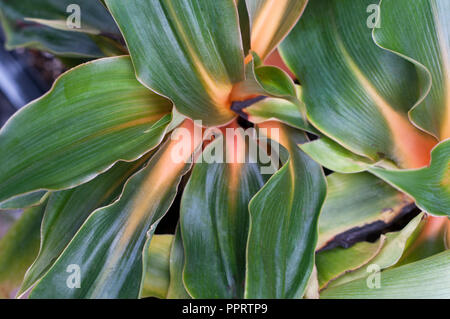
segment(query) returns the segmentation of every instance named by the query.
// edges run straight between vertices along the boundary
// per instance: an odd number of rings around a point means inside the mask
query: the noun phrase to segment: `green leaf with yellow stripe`
[[[355,1],[347,0],[318,0],[310,2],[299,22],[281,45],[281,54],[287,64],[294,72],[302,85],[302,98],[306,105],[308,118],[315,127],[337,142],[356,154],[365,156],[374,161],[385,159],[392,161],[401,168],[418,168],[428,164],[431,150],[436,144],[435,138],[422,131],[409,121],[408,113],[420,97],[420,80],[417,76],[413,64],[398,56],[377,46],[372,38],[372,29],[367,26],[367,7],[374,2],[370,0]]]
[[[134,0],[125,2],[120,0],[107,0],[106,3],[117,22],[125,38],[140,81],[153,90],[171,99],[179,112],[191,118],[203,120],[203,124],[208,126],[224,124],[231,121],[236,115],[230,110],[231,102],[229,98],[233,84],[244,80],[244,54],[240,31],[238,10],[234,0],[210,1],[201,1],[197,0],[179,1],[172,0],[162,1]]]
[[[148,248],[148,244],[159,221],[170,207],[176,195],[179,182],[190,167],[190,159],[199,142],[194,139],[187,140],[183,139],[169,139],[152,157],[146,167],[141,170],[128,180],[119,199],[110,205],[99,209],[92,213],[52,267],[33,289],[30,298],[136,298],[140,296],[144,277],[143,250]],[[78,289],[71,289],[67,282],[71,264],[79,267],[80,280]],[[191,121],[185,121],[182,127],[192,133],[194,127]]]
[[[203,153],[204,161],[195,165],[188,184],[183,194],[180,212],[181,216],[180,223],[185,253],[184,281],[189,294],[195,298],[227,298],[232,299],[243,298],[245,281],[246,265],[246,246],[248,234],[249,218],[249,212],[248,205],[251,199],[264,184],[266,179],[261,173],[257,158],[252,158],[253,154],[249,150],[258,148],[257,141],[250,137],[246,138],[243,130],[239,130],[233,135],[220,136],[207,146]],[[224,152],[223,159],[215,163],[208,159],[208,154],[214,154],[215,150],[223,148]]]

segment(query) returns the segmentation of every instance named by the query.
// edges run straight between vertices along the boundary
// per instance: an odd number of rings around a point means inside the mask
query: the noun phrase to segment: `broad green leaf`
[[[306,0],[245,0],[250,18],[251,30],[251,49],[257,53],[263,60],[272,52],[289,32],[296,23],[302,14],[305,7],[308,1]]]
[[[443,298],[447,299],[450,298],[450,259],[450,250],[419,261],[396,268],[380,272],[380,288],[373,287],[372,289],[368,287],[368,279],[364,278],[339,286],[327,289],[322,292],[321,298],[335,299],[352,298],[364,299],[368,298],[373,299],[383,298],[392,299],[415,299],[430,298],[434,299]],[[371,285],[376,285],[376,281],[374,280],[369,282]]]
[[[350,272],[365,266],[375,258],[382,248],[385,242],[384,235],[376,243],[360,242],[349,248],[338,247],[330,250],[321,251],[316,254],[316,264],[318,271],[318,275],[319,285],[322,290],[325,287],[332,281],[348,272]]]
[[[171,99],[181,113],[194,119],[201,119],[206,126],[225,124],[236,116],[229,108],[231,104],[229,97],[233,84],[242,81],[244,77],[244,56],[239,24],[238,11],[234,0],[210,1],[195,0],[177,1],[172,0],[162,1],[136,0],[129,1],[115,0],[105,0],[118,24],[128,45],[139,79],[151,89]]]
[[[27,268],[31,265],[39,250],[39,245],[40,227],[45,208],[45,203],[38,206],[30,208],[24,211],[23,215],[15,222],[6,234],[0,241],[0,298],[13,298],[12,294],[13,290],[19,287],[22,281]]]
[[[169,299],[190,299],[191,297],[186,290],[184,286],[183,279],[183,271],[185,262],[184,249],[179,224],[176,230],[175,235],[172,246],[170,256],[170,281],[166,298]]]
[[[381,28],[374,29],[374,39],[380,46],[398,54],[398,55],[407,59],[416,65],[423,95],[416,105],[410,112],[411,119],[420,126],[442,140],[450,137],[450,2],[446,0],[418,0],[413,2],[406,0],[384,0],[380,2]]]
[[[190,157],[199,144],[192,136],[188,139],[183,138],[169,140],[160,148],[150,160],[148,165],[128,180],[119,199],[110,205],[99,209],[92,213],[52,267],[37,284],[31,293],[30,298],[137,298],[141,292],[144,273],[143,257],[144,249],[148,249],[148,245],[157,224],[169,208],[175,198],[180,180],[190,167]],[[81,281],[78,289],[69,288],[71,284],[77,285],[75,274],[70,275],[70,265],[75,265],[79,267]],[[193,123],[187,121],[182,126],[189,132],[193,131]]]
[[[450,139],[438,144],[433,150],[431,154],[431,162],[429,166],[420,169],[412,170],[396,170],[379,168],[375,166],[368,170],[375,175],[385,180],[398,189],[414,197],[417,205],[425,211],[433,215],[450,216]]]
[[[385,236],[384,244],[374,258],[371,258],[370,265],[376,265],[381,270],[394,266],[400,259],[411,242],[410,239],[414,239],[420,231],[424,223],[424,214],[421,213],[409,222],[401,231],[388,233]],[[332,287],[361,278],[366,278],[371,274],[367,267],[358,267],[358,269],[350,269],[346,271],[350,272],[339,278],[331,283],[330,287]],[[337,263],[350,259],[349,257],[344,255],[344,259],[338,260],[338,258],[333,261]],[[347,250],[352,254],[355,253],[354,248],[352,247]],[[369,263],[369,259],[366,263]]]
[[[317,162],[323,166],[333,171],[340,173],[356,173],[366,171],[367,169],[373,162],[367,158],[353,153],[336,142],[324,136],[316,140],[299,146],[301,149]]]
[[[372,39],[372,30],[367,25],[368,16],[367,7],[374,2],[370,0],[353,1],[349,0],[318,0],[310,2],[299,22],[281,45],[281,54],[287,64],[297,76],[302,86],[302,98],[306,105],[308,118],[313,125],[328,136],[356,154],[367,157],[372,160],[388,159],[405,168],[418,168],[428,164],[430,151],[437,142],[434,138],[415,127],[408,119],[408,112],[419,98],[420,92],[419,80],[411,63],[393,53],[378,47]]]
[[[170,112],[172,108],[170,101],[151,92],[136,80],[134,71],[129,57],[118,57],[101,59],[82,65],[67,72],[57,80],[52,90],[42,97],[30,103],[15,114],[0,131],[0,202],[15,196],[39,190],[53,190],[72,187],[90,180],[119,160],[133,161],[160,143],[171,119]]]
[[[42,203],[48,196],[48,192],[44,191],[37,191],[31,193],[16,197],[12,199],[4,201],[0,203],[0,210],[22,209],[31,207],[36,206]]]
[[[166,297],[170,280],[170,254],[174,236],[172,235],[154,235],[150,243],[148,251],[148,261],[145,267],[145,277],[142,290],[142,297],[155,297],[163,299]]]
[[[243,131],[237,130],[234,136],[220,136],[207,146],[203,152],[204,161],[195,165],[183,195],[180,212],[180,223],[186,261],[183,280],[190,295],[195,298],[217,298],[242,299],[244,294],[246,253],[246,246],[248,234],[249,214],[248,205],[251,199],[264,184],[265,180],[252,150],[257,150],[257,142],[251,138],[247,140]],[[220,149],[224,149],[224,153],[219,160],[213,162],[215,153]]]
[[[297,144],[307,142],[306,136],[301,132],[277,122],[266,122],[263,127],[275,128],[279,129],[279,138],[268,136],[278,141],[284,148],[281,155],[284,164],[281,168],[252,199],[249,206],[250,214],[250,226],[247,253],[247,271],[245,297],[250,298],[302,298],[314,265],[314,253],[317,241],[317,231],[319,214],[325,197],[326,189],[325,177],[319,165],[314,162],[298,148]],[[286,150],[288,154],[283,154]]]
[[[402,213],[404,209],[411,206],[411,199],[399,192],[383,181],[368,173],[346,174],[335,173],[327,176],[328,192],[319,220],[319,236],[317,248],[320,249],[332,242],[345,247],[352,244],[350,240],[355,237],[357,233],[362,231],[366,227],[382,226],[389,223]]]
[[[7,40],[5,46],[9,49],[20,47],[29,47],[47,51],[58,55],[75,57],[79,56],[92,57],[100,57],[105,55],[101,47],[96,43],[97,39],[81,32],[86,32],[91,34],[102,35],[96,38],[104,38],[103,35],[114,38],[121,36],[112,18],[100,1],[86,0],[79,0],[75,2],[71,0],[42,0],[38,1],[30,0],[13,1],[3,0],[0,3],[0,16]],[[80,5],[80,15],[81,29],[71,29],[67,27],[67,20],[72,21],[71,15],[74,11],[67,12],[70,4]]]
[[[76,188],[52,193],[49,198],[42,224],[41,233],[41,242],[39,254],[33,264],[27,272],[22,284],[19,295],[27,291],[36,281],[40,279],[53,264],[63,251],[92,212],[97,208],[108,205],[120,195],[124,184],[128,178],[140,168],[148,160],[150,153],[137,161],[132,163],[120,162],[116,164],[108,171],[98,176],[93,180]]]

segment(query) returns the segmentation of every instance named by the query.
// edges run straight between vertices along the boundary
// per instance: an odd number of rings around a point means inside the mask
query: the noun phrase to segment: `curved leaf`
[[[418,70],[423,95],[417,104],[410,112],[411,119],[421,127],[442,140],[450,137],[450,3],[446,0],[420,0],[411,2],[406,0],[382,0],[380,4],[382,27],[374,30],[374,39],[379,45],[396,53],[414,63]]]
[[[430,298],[434,299],[450,297],[450,266],[450,250],[413,263],[389,270],[382,271],[380,275],[380,288],[369,289],[366,277],[340,286],[327,289],[321,294],[321,298],[336,298],[340,299],[347,298],[371,299],[380,298],[396,299],[398,298],[407,299]]]
[[[52,190],[72,187],[90,180],[119,160],[133,161],[160,143],[170,120],[171,102],[149,91],[136,80],[131,60],[127,57],[101,59],[76,67],[59,78],[50,92],[18,111],[5,125],[0,132],[0,202],[11,197],[42,189]]]
[[[162,299],[166,297],[170,280],[170,253],[174,237],[173,235],[154,235],[150,242],[150,244],[147,252],[148,256],[148,261],[145,267],[145,276],[142,291],[142,297],[156,297]]]
[[[250,18],[251,30],[251,49],[257,53],[263,60],[272,52],[289,32],[296,23],[302,14],[305,7],[308,1],[306,0],[245,0]]]
[[[385,158],[394,162],[400,167],[411,168],[423,167],[429,163],[429,155],[436,142],[433,137],[416,128],[408,119],[408,111],[419,98],[419,82],[412,64],[392,53],[382,49],[375,44],[366,23],[368,16],[366,9],[374,1],[370,0],[355,1],[347,0],[315,0],[308,5],[302,18],[281,46],[281,55],[300,80],[303,90],[302,98],[306,105],[309,119],[314,126],[331,138],[358,155],[366,156],[375,161]]]
[[[268,122],[262,125],[279,129],[279,137],[278,141],[289,153],[288,157],[284,155],[283,166],[252,199],[249,206],[250,212],[250,226],[247,250],[247,272],[245,298],[302,298],[314,265],[314,253],[317,241],[317,228],[319,214],[325,197],[326,189],[325,177],[319,165],[314,162],[298,148],[297,144],[307,142],[306,136],[300,132],[276,122]]]
[[[195,298],[243,298],[245,281],[245,270],[246,242],[248,234],[249,213],[248,208],[249,201],[264,184],[265,180],[256,159],[246,158],[250,148],[257,149],[256,141],[251,138],[247,141],[243,132],[237,130],[234,136],[229,136],[216,138],[203,152],[204,157],[218,149],[224,149],[223,160],[218,162],[204,162],[196,164],[183,194],[180,213],[180,223],[185,253],[184,281],[189,294]]]
[[[240,32],[238,11],[234,0],[211,1],[188,0],[184,1],[159,1],[137,0],[130,1],[106,0],[107,5],[118,23],[125,38],[140,80],[151,89],[170,98],[181,113],[194,119],[202,119],[204,125],[220,125],[231,121],[236,116],[230,109],[229,95],[233,84],[242,81],[244,77],[244,56]]]
[[[30,298],[137,298],[140,294],[143,277],[143,250],[148,249],[148,245],[157,224],[171,205],[176,195],[178,185],[182,177],[190,167],[189,159],[200,142],[192,136],[189,140],[184,138],[169,140],[162,146],[150,160],[147,166],[130,178],[125,186],[121,197],[111,205],[99,209],[92,213],[50,270],[38,283],[31,293]],[[80,276],[79,289],[66,283],[72,278],[67,271],[70,265],[78,266]],[[192,133],[193,129],[193,123],[186,120],[182,127]]]

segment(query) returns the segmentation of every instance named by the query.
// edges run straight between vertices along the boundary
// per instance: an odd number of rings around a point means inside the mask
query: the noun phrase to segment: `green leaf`
[[[371,163],[366,159],[351,152],[327,138],[323,137],[321,139],[300,146],[304,151],[320,164],[330,169],[344,173],[351,173],[365,170],[377,176],[401,191],[406,193],[415,199],[417,205],[423,210],[431,214],[438,215],[449,216],[450,208],[450,141],[445,141],[438,144],[431,153],[431,162],[429,166],[420,169],[404,170],[400,170],[387,161],[383,160],[376,163]]]
[[[323,291],[321,298],[335,299],[354,298],[364,299],[368,298],[372,299],[379,298],[395,299],[399,298],[406,299],[433,298],[431,299],[443,298],[447,299],[450,298],[450,267],[450,250],[419,261],[396,268],[380,272],[380,288],[375,287],[371,289],[368,286],[369,279],[364,278],[339,286],[330,288]]]
[[[309,125],[302,115],[297,104],[295,104],[287,100],[278,98],[266,98],[242,110],[243,113],[246,114],[248,121],[257,124],[267,121],[273,120],[277,120],[292,127],[308,131],[312,133],[318,133],[311,125]]]
[[[436,142],[434,138],[415,127],[408,119],[408,112],[419,98],[420,92],[419,80],[412,64],[404,59],[377,46],[372,39],[372,31],[367,25],[367,7],[374,2],[370,0],[353,1],[349,0],[318,0],[310,2],[299,22],[281,45],[281,55],[302,84],[303,93],[302,98],[306,105],[308,118],[313,125],[332,139],[358,155],[365,156],[374,161],[385,159],[395,162],[399,167],[414,168],[425,166],[429,161],[429,154]]]
[[[231,105],[229,98],[233,84],[242,81],[244,77],[244,56],[239,23],[238,11],[234,0],[210,1],[189,0],[185,1],[158,1],[138,0],[125,2],[120,0],[106,0],[107,5],[118,23],[128,45],[139,79],[151,89],[171,99],[181,113],[191,118],[203,120],[203,124],[208,126],[224,124],[231,121],[236,115],[229,109]]]
[[[166,297],[170,280],[170,254],[174,236],[172,235],[154,235],[151,241],[147,252],[148,254],[148,261],[145,267],[145,277],[142,290],[142,297],[156,297],[162,299]]]
[[[257,53],[263,60],[272,52],[289,32],[296,23],[302,14],[305,7],[308,1],[306,0],[246,0],[248,11],[250,17],[251,31],[251,49]]]
[[[245,276],[246,246],[248,234],[249,214],[248,205],[250,200],[265,183],[265,179],[262,175],[257,159],[251,157],[249,149],[257,149],[257,142],[251,138],[247,140],[243,131],[236,131],[234,136],[218,137],[206,147],[203,153],[204,161],[195,165],[192,173],[183,195],[180,212],[181,216],[180,222],[186,261],[183,278],[190,295],[195,298],[217,298],[242,299],[244,295]],[[223,148],[225,155],[217,162],[207,159],[208,155],[214,159],[214,153]]]
[[[339,244],[345,246],[351,244],[351,242],[346,242],[341,234],[361,231],[365,227],[388,224],[401,214],[404,208],[408,208],[411,204],[411,200],[409,198],[393,188],[388,184],[372,175],[367,173],[347,174],[335,173],[327,176],[328,192],[319,220],[319,236],[317,248],[320,249],[330,243],[339,239]]]
[[[340,145],[331,139],[324,136],[319,139],[302,145],[299,147],[319,164],[333,171],[340,173],[356,173],[366,171],[367,169],[373,162],[367,158],[353,153]]]
[[[375,258],[370,258],[370,265],[376,265],[381,270],[394,266],[401,258],[405,251],[420,231],[424,223],[424,213],[421,213],[409,222],[401,231],[388,233],[385,236],[385,242],[380,251],[376,254]],[[358,269],[350,272],[339,278],[331,283],[330,287],[338,286],[339,285],[362,278],[367,278],[370,274],[366,268],[359,267]],[[347,250],[352,254],[355,253],[353,246]],[[348,254],[343,256],[344,260],[349,259]],[[338,263],[343,260],[335,260],[334,262]],[[368,260],[365,264],[369,263],[369,260]]]
[[[281,168],[252,199],[249,206],[250,212],[250,230],[247,249],[247,272],[245,298],[302,298],[314,265],[314,252],[317,241],[317,228],[319,214],[325,197],[326,189],[325,177],[319,165],[314,162],[298,148],[297,144],[307,142],[305,134],[276,122],[268,122],[264,125],[279,130],[279,140],[272,136],[268,136],[278,141],[288,152],[289,156],[281,156],[284,164]]]
[[[191,155],[198,146],[197,141],[177,140],[173,139],[166,142],[150,160],[147,166],[128,180],[120,198],[111,205],[98,209],[92,213],[52,267],[38,283],[30,294],[30,298],[137,298],[140,294],[141,286],[144,279],[143,250],[148,248],[148,244],[159,221],[170,207],[176,195],[178,185],[182,177],[190,167],[190,161]],[[71,277],[69,265],[78,265],[80,272],[80,288],[69,288],[68,282],[76,277]],[[194,126],[189,122],[184,122],[183,127],[192,132]],[[180,151],[180,159],[173,155]]]
[[[431,154],[431,162],[429,167],[413,170],[390,170],[376,167],[375,165],[368,170],[375,175],[385,180],[398,189],[412,196],[416,201],[417,206],[431,214],[441,216],[450,216],[450,139],[438,144],[433,150]]]
[[[169,299],[190,299],[191,297],[186,290],[184,286],[183,279],[183,271],[185,262],[184,249],[179,224],[176,230],[175,235],[172,246],[170,256],[170,281],[166,298]]]
[[[72,187],[88,181],[107,169],[118,160],[133,161],[160,143],[170,120],[171,102],[149,91],[136,80],[133,68],[129,57],[116,57],[97,60],[80,66],[71,70],[58,79],[50,92],[18,111],[5,125],[0,132],[0,201],[19,195],[39,190],[53,190]]]
[[[19,287],[27,268],[31,265],[39,250],[40,227],[46,204],[44,203],[38,206],[30,208],[24,211],[23,215],[15,222],[6,234],[0,241],[0,298],[11,298],[13,290]]]
[[[417,237],[409,244],[400,261],[394,265],[395,267],[417,261],[439,253],[449,248],[450,246],[446,238],[448,238],[450,231],[450,219],[443,217],[439,217],[427,216],[425,223]]]
[[[121,36],[112,18],[106,9],[99,1],[85,0],[77,0],[76,4],[80,6],[81,20],[81,29],[71,29],[67,27],[67,21],[72,13],[66,11],[69,5],[75,3],[71,0],[42,0],[38,2],[31,0],[22,0],[20,1],[0,1],[0,13],[2,24],[6,34],[6,48],[11,49],[19,47],[28,47],[48,51],[57,55],[76,57],[99,57],[104,56],[101,46],[96,44],[97,39],[81,32],[86,32],[91,34],[112,36],[114,38]]]
[[[31,207],[39,205],[48,197],[48,192],[44,191],[37,191],[31,193],[16,197],[9,200],[4,201],[0,203],[0,210],[5,210],[22,209]]]
[[[383,235],[376,243],[360,242],[349,248],[344,248],[340,247],[329,250],[321,251],[316,254],[316,264],[318,271],[318,275],[319,285],[321,289],[328,285],[332,281],[348,272],[350,272],[360,268],[366,265],[377,256],[386,241]]]
[[[416,124],[442,140],[450,137],[450,22],[450,3],[446,0],[420,0],[412,2],[407,0],[382,0],[380,6],[382,28],[374,29],[374,39],[381,47],[385,48],[414,63],[418,71],[421,87],[422,96],[410,113],[410,117]]]
[[[41,233],[41,244],[39,253],[33,264],[27,272],[19,291],[19,295],[27,291],[35,282],[41,278],[57,259],[92,212],[97,208],[108,205],[119,196],[122,191],[123,186],[127,179],[144,164],[148,160],[150,153],[137,161],[132,163],[120,162],[116,164],[109,170],[88,183],[72,189],[52,193],[49,198],[42,224]]]

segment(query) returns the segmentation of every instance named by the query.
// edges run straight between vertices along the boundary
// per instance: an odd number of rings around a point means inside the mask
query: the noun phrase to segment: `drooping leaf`
[[[166,298],[169,299],[190,299],[191,297],[186,290],[183,281],[183,271],[185,262],[184,249],[179,224],[176,230],[175,235],[172,246],[170,256],[170,281]]]
[[[185,121],[181,128],[191,135],[169,140],[153,155],[147,166],[130,178],[125,186],[121,197],[111,205],[99,209],[92,213],[52,267],[33,289],[30,298],[136,298],[140,296],[144,273],[143,256],[143,250],[147,249],[156,225],[166,212],[172,203],[176,195],[179,182],[190,166],[190,157],[200,142],[193,135],[194,127],[191,121]],[[80,277],[78,282],[75,273],[69,274],[71,264],[78,268]]]
[[[416,65],[421,85],[422,96],[415,107],[410,112],[411,119],[418,125],[442,140],[450,138],[450,3],[446,0],[420,0],[412,2],[405,0],[383,0],[380,4],[381,21],[382,27],[374,29],[374,39],[380,46],[392,51],[407,59]]]
[[[32,102],[14,115],[0,131],[0,202],[15,196],[43,189],[59,189],[71,187],[90,180],[119,160],[133,161],[160,143],[170,120],[171,102],[146,89],[136,80],[133,68],[129,57],[116,57],[97,60],[72,69],[57,80],[52,90],[41,98]]]
[[[263,127],[275,128],[279,129],[279,138],[268,136],[276,140],[284,147],[281,158],[284,164],[281,168],[252,199],[249,206],[250,212],[250,227],[247,251],[247,272],[245,298],[302,298],[314,265],[314,253],[317,241],[317,228],[319,214],[325,197],[326,189],[325,178],[320,167],[298,148],[297,144],[307,142],[305,135],[294,129],[277,122],[266,122]]]
[[[348,273],[332,282],[329,287],[333,287],[362,278],[366,278],[370,275],[370,271],[367,270],[370,265],[375,265],[380,270],[386,269],[395,265],[401,258],[407,248],[411,243],[410,239],[414,239],[419,232],[424,223],[424,215],[422,212],[409,222],[401,231],[388,233],[384,236],[384,243],[374,257],[366,261],[365,265],[370,264],[368,267],[359,267],[356,269],[349,269]],[[344,254],[344,255],[340,257],[344,259],[335,259],[334,262],[338,263],[344,260],[350,260],[349,255]],[[355,253],[354,247],[352,247],[347,250],[351,254]],[[324,260],[324,266],[326,261],[328,260]]]
[[[305,7],[308,1],[306,0],[245,0],[250,18],[251,30],[251,49],[257,53],[263,60],[272,52],[289,32],[296,23],[302,14]]]
[[[119,0],[107,0],[106,3],[119,25],[128,45],[139,79],[151,89],[170,98],[181,113],[194,119],[202,119],[204,125],[220,125],[231,121],[236,116],[229,108],[231,104],[229,97],[233,84],[242,81],[244,77],[244,56],[240,32],[238,11],[234,0],[211,1],[190,0],[186,1],[158,1],[136,0],[126,2]]]
[[[250,137],[247,141],[243,131],[236,130],[235,135],[220,136],[207,146],[203,153],[204,161],[195,165],[188,184],[183,194],[180,213],[180,223],[185,253],[184,281],[189,294],[195,298],[219,298],[242,299],[244,294],[245,276],[246,246],[248,234],[249,214],[248,205],[250,200],[265,183],[265,179],[261,172],[255,153],[250,150],[257,150],[257,142]],[[223,149],[224,153],[217,161],[213,161],[215,154],[219,149]]]
[[[404,59],[377,46],[372,39],[372,30],[367,25],[368,15],[366,11],[372,0],[353,1],[349,0],[319,0],[310,2],[299,22],[281,46],[281,55],[300,80],[303,91],[302,98],[306,105],[309,119],[313,125],[328,136],[356,154],[367,157],[375,161],[386,158],[405,168],[416,168],[428,165],[430,152],[436,143],[434,138],[415,127],[408,119],[408,112],[419,98],[420,92],[419,82],[413,65]]]
[[[41,278],[57,259],[92,212],[97,208],[108,205],[120,195],[124,184],[128,178],[140,168],[148,159],[151,154],[147,154],[135,162],[130,163],[122,162],[115,164],[113,168],[98,176],[90,182],[75,188],[52,193],[49,198],[42,224],[41,233],[41,242],[39,254],[34,262],[27,272],[19,291],[19,295],[27,291],[35,282]]]
[[[374,299],[383,298],[394,299],[398,298],[407,299],[432,298],[432,299],[443,298],[449,299],[450,295],[450,263],[450,249],[428,258],[396,268],[380,272],[380,285],[377,289],[375,278],[362,278],[346,284],[324,290],[321,295],[321,298],[335,299],[352,298],[364,299],[367,298]],[[371,273],[376,277],[378,274]],[[368,282],[370,283],[370,289]]]
[[[364,227],[371,229],[377,228],[382,229],[397,217],[402,214],[403,210],[409,208],[412,202],[409,198],[393,188],[383,181],[368,173],[346,174],[335,173],[327,176],[327,182],[328,186],[327,195],[319,220],[319,236],[317,248],[320,249],[332,242],[336,245],[345,247],[349,246],[358,240],[358,232],[364,231]]]
[[[31,264],[39,251],[39,247],[40,227],[46,204],[44,203],[38,206],[30,208],[24,211],[23,215],[15,222],[6,234],[0,241],[0,298],[13,298],[12,294],[13,290],[19,287],[22,280],[27,269]]]
[[[147,261],[145,268],[145,275],[141,297],[156,297],[162,299],[166,297],[170,280],[170,254],[174,236],[172,235],[154,235],[150,243],[148,251]]]
[[[104,6],[98,0],[79,0],[75,2],[71,0],[48,0],[38,1],[30,0],[12,1],[6,0],[0,2],[0,19],[6,34],[6,48],[11,49],[19,47],[28,47],[48,51],[57,55],[76,57],[100,57],[106,55],[102,50],[102,46],[95,43],[105,35],[114,38],[120,36],[119,32],[112,18]],[[71,4],[79,5],[81,29],[72,29],[67,27],[67,21],[71,19],[72,10]],[[96,37],[92,37],[84,32],[97,35]]]

